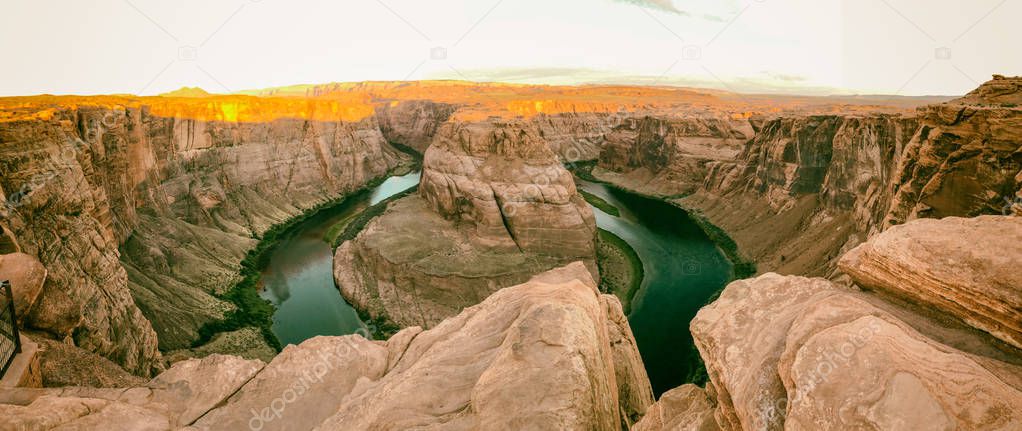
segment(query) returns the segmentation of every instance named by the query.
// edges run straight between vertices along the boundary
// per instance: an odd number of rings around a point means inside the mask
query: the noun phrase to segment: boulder
[[[660,399],[649,408],[645,416],[632,427],[632,431],[716,431],[720,429],[713,415],[713,400],[709,397],[704,389],[692,384],[686,384],[671,390],[661,395]]]

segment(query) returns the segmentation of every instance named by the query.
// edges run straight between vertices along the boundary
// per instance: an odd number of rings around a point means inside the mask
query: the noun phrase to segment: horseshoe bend
[[[723,79],[720,86],[636,81],[534,83],[528,78],[473,81],[464,76],[417,80],[337,82],[212,93],[194,86],[164,93],[0,96],[0,366],[0,429],[511,430],[1022,429],[1022,77],[996,75],[952,96],[827,94],[796,85],[762,92],[733,87],[748,81]],[[684,2],[609,2],[612,8],[672,20],[703,20]],[[433,47],[427,62],[457,63]],[[239,16],[272,4],[237,8]],[[393,19],[402,9],[380,2]]]

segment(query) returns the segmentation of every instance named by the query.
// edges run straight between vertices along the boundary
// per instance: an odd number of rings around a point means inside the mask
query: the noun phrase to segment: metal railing
[[[21,350],[20,340],[15,313],[14,299],[11,285],[9,281],[0,281],[0,365],[0,377],[3,377],[14,358]]]

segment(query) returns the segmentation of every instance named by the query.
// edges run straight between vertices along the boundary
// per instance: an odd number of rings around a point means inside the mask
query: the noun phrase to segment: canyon
[[[1022,424],[1022,282],[1015,267],[1022,258],[1022,219],[1012,216],[1022,195],[1022,78],[997,77],[957,100],[930,98],[758,96],[691,89],[601,86],[566,87],[454,82],[379,82],[288,87],[228,96],[166,97],[36,97],[0,99],[0,187],[8,198],[0,224],[16,253],[2,255],[0,271],[22,270],[18,285],[28,335],[125,370],[108,389],[64,378],[60,388],[0,390],[0,407],[14,428],[96,427],[122,420],[152,429],[245,427],[255,418],[265,428],[372,429],[440,428],[633,429],[817,429],[925,427],[1010,430]],[[655,397],[619,299],[598,291],[595,218],[566,165],[608,185],[671,203],[697,219],[734,263],[754,262],[752,278],[734,280],[690,322],[691,335],[706,370],[706,386],[686,384]],[[342,296],[366,318],[394,329],[386,341],[350,336],[313,338],[264,360],[221,355],[277,348],[253,325],[215,326],[240,313],[230,294],[243,280],[243,263],[273,229],[416,163],[399,148],[424,154],[418,192],[384,204],[383,212],[335,250],[334,278]],[[278,402],[295,381],[304,381],[302,403]]]

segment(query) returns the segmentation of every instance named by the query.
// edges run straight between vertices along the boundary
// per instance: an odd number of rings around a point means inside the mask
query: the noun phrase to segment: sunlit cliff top
[[[742,118],[757,114],[798,114],[911,113],[915,107],[948,100],[943,98],[880,96],[825,96],[749,95],[706,89],[609,85],[561,86],[449,81],[378,81],[368,82],[303,85],[246,91],[231,95],[213,95],[199,88],[184,88],[158,96],[111,95],[107,96],[58,96],[48,95],[0,98],[0,122],[51,118],[57,110],[91,106],[113,109],[133,107],[146,109],[155,116],[198,119],[208,121],[261,122],[284,118],[306,119],[320,121],[357,121],[372,116],[376,106],[398,104],[408,101],[428,101],[456,106],[455,120],[478,121],[493,117],[505,118],[528,117],[541,114],[633,112],[654,115],[706,115]]]

